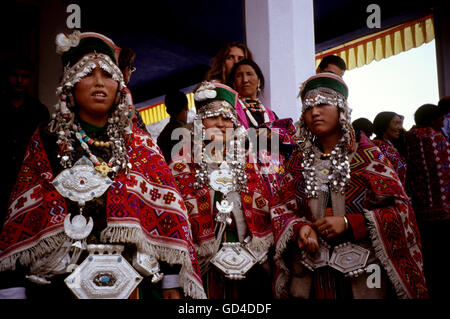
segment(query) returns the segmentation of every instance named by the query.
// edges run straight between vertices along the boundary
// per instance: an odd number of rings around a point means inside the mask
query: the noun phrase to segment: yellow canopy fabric
[[[346,62],[347,70],[349,70],[369,64],[374,60],[377,61],[404,52],[433,40],[435,36],[434,32],[433,15],[429,15],[424,17],[364,37],[359,38],[344,44],[316,54],[316,67],[318,66],[323,57],[334,54],[341,57]]]
[[[146,125],[158,122],[162,120],[170,117],[168,113],[166,112],[166,108],[164,103],[160,103],[158,104],[152,105],[144,107],[143,107],[138,110],[141,116],[143,121]],[[188,99],[188,108],[190,109],[194,107],[195,107],[195,101],[194,103],[193,93],[188,93],[190,94],[186,94],[186,95]]]

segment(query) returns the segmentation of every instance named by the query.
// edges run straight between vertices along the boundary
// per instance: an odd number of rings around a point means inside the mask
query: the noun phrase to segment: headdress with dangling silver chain
[[[231,155],[225,160],[230,167],[233,175],[233,184],[235,184],[234,190],[238,192],[245,192],[248,190],[247,185],[247,180],[245,170],[245,130],[240,123],[235,110],[229,99],[227,100],[221,99],[223,94],[222,90],[227,90],[234,91],[230,88],[226,88],[222,85],[218,88],[213,83],[204,81],[194,94],[194,99],[197,103],[202,105],[198,110],[194,122],[194,132],[201,132],[202,141],[194,146],[194,153],[200,155],[199,169],[196,170],[194,188],[199,189],[205,185],[209,185],[209,179],[207,167],[207,163],[204,152],[205,150],[205,144],[204,142],[206,130],[202,122],[203,119],[221,115],[225,118],[230,119],[234,125],[234,135],[227,145],[227,155]]]
[[[350,178],[350,169],[349,156],[355,147],[355,138],[354,131],[351,125],[351,110],[348,106],[346,97],[347,93],[345,84],[341,78],[336,75],[328,73],[322,73],[312,77],[303,83],[300,89],[300,93],[303,103],[301,119],[296,123],[298,144],[303,156],[303,161],[302,166],[304,170],[303,174],[306,182],[306,191],[308,198],[317,198],[319,190],[326,192],[328,188],[327,183],[333,192],[339,192],[345,195],[345,188]],[[307,128],[303,114],[309,108],[321,104],[325,104],[337,106],[339,113],[339,121],[343,135],[331,153],[326,155],[329,159],[329,169],[324,170],[328,173],[325,179],[317,170],[317,155],[320,153],[316,144],[317,140],[316,136]],[[326,81],[320,82],[323,78]]]
[[[89,150],[89,145],[86,141],[87,139],[81,136],[80,127],[75,121],[75,114],[73,110],[75,103],[73,95],[73,91],[76,84],[84,77],[90,73],[98,66],[112,76],[113,79],[118,82],[118,90],[115,102],[114,110],[108,120],[107,134],[112,151],[112,155],[108,164],[115,174],[122,169],[129,170],[129,163],[126,144],[126,141],[131,133],[133,111],[132,106],[126,104],[128,90],[127,92],[122,73],[118,67],[107,54],[94,52],[93,54],[87,55],[82,58],[72,66],[66,64],[60,86],[57,89],[56,93],[59,97],[59,100],[55,107],[56,111],[53,115],[50,124],[50,131],[58,134],[58,139],[57,143],[60,149],[59,156],[61,164],[65,168],[73,166],[73,160],[72,156],[74,137],[79,141],[93,163],[96,167],[102,164],[98,160]],[[64,48],[58,47],[57,52],[63,52]],[[75,31],[69,38],[74,37]],[[58,40],[62,35],[57,35]]]
[[[220,192],[223,196],[220,202],[215,203],[218,212],[215,218],[215,237],[213,250],[215,254],[218,250],[222,242],[222,238],[227,224],[231,224],[232,220],[231,215],[232,211],[242,209],[239,207],[234,207],[235,202],[229,201],[228,195],[233,192],[248,192],[246,171],[245,173],[246,162],[245,143],[246,131],[239,121],[234,107],[237,100],[237,92],[226,86],[219,84],[207,82],[203,82],[199,88],[195,92],[194,97],[197,107],[197,113],[194,123],[194,139],[201,131],[201,143],[194,143],[194,154],[200,154],[200,160],[199,167],[195,173],[194,189],[198,189],[206,185],[212,190]],[[219,165],[218,169],[213,169],[210,173],[208,170],[208,163],[205,152],[205,137],[206,130],[203,124],[203,119],[220,116],[233,121],[234,130],[232,138],[227,142],[226,155],[223,162]],[[200,264],[202,271],[206,271],[209,266],[209,258],[205,262]]]

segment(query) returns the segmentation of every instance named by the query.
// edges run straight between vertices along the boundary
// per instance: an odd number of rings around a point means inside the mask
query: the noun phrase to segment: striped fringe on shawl
[[[292,238],[294,234],[293,229],[295,224],[299,222],[308,223],[307,219],[301,218],[296,218],[289,221],[284,230],[280,236],[276,244],[275,250],[275,254],[274,258],[275,262],[280,269],[280,273],[275,282],[274,287],[275,291],[274,292],[276,298],[280,298],[283,294],[283,288],[287,287],[287,283],[290,277],[290,270],[286,266],[283,260],[282,255],[287,248],[287,244]]]
[[[380,238],[376,223],[372,212],[364,208],[364,215],[367,221],[367,226],[375,253],[376,256],[379,260],[383,266],[387,273],[388,277],[393,285],[395,290],[398,297],[402,299],[411,299],[411,296],[408,294],[408,290],[404,286],[402,282],[401,278],[395,269],[388,257],[383,243]]]
[[[32,264],[36,261],[45,256],[58,249],[67,241],[71,241],[71,239],[65,234],[64,230],[60,230],[59,232],[53,233],[42,238],[37,243],[31,247],[28,245],[24,245],[25,248],[17,250],[15,253],[6,257],[0,261],[0,272],[16,269],[16,265],[17,259],[23,266],[28,266]]]

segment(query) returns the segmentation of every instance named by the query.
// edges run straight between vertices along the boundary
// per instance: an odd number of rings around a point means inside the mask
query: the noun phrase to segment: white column
[[[314,13],[313,8],[313,0],[245,0],[246,41],[264,75],[266,81],[264,93],[262,99],[264,104],[268,106],[281,118],[291,117],[296,122],[301,114],[300,101],[297,97],[301,83],[315,73]]]

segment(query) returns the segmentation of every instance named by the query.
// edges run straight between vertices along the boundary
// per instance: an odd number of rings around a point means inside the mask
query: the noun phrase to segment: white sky
[[[403,125],[408,131],[414,123],[414,113],[419,106],[428,103],[437,104],[439,99],[435,44],[435,40],[431,42],[379,61],[374,61],[368,65],[345,72],[343,77],[349,88],[349,105],[352,109],[352,121],[360,117],[367,117],[371,122],[380,111],[392,111],[405,116]]]

